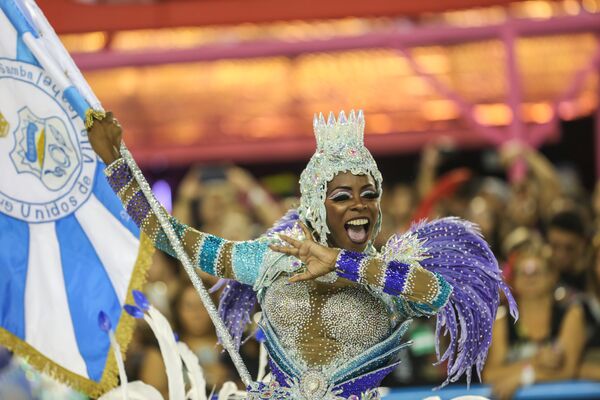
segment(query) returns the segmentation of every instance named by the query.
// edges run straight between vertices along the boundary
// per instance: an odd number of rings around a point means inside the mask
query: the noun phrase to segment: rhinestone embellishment
[[[315,370],[308,370],[302,377],[299,384],[301,392],[306,399],[320,399],[324,397],[327,392],[327,384],[325,380],[324,375],[321,371]]]

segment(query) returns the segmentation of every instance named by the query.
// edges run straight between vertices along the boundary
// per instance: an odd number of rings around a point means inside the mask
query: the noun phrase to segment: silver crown
[[[327,216],[325,204],[327,185],[338,173],[349,172],[355,175],[371,175],[380,191],[382,184],[382,177],[372,156],[364,144],[364,132],[365,122],[363,113],[360,109],[357,114],[352,110],[347,119],[344,112],[340,111],[337,121],[334,114],[330,113],[326,123],[323,114],[315,115],[313,122],[315,136],[317,143],[317,148],[300,177],[300,190],[301,194],[300,205],[298,209],[300,216],[313,230],[322,244],[326,245],[330,231],[327,225]],[[381,225],[381,214],[374,227],[375,237]]]
[[[364,130],[365,124],[363,111],[359,110],[357,114],[352,110],[347,118],[344,111],[340,111],[337,121],[333,112],[329,112],[327,123],[322,113],[314,114],[313,124],[314,132],[317,143],[317,151],[337,150],[345,146],[349,146],[359,148],[364,146]]]

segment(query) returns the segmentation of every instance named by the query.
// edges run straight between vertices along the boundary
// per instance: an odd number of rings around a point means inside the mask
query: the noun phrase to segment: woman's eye
[[[374,191],[366,191],[361,194],[362,197],[370,199],[375,199],[379,197],[379,193]]]
[[[349,194],[345,193],[339,193],[330,197],[331,200],[336,202],[343,201],[350,199],[351,197]]]

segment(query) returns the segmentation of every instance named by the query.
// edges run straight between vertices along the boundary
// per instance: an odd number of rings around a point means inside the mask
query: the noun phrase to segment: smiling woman
[[[472,367],[481,372],[491,339],[491,330],[499,302],[499,290],[505,291],[512,313],[516,317],[516,305],[502,279],[496,260],[473,224],[452,217],[413,226],[406,234],[392,236],[381,252],[374,250],[373,241],[381,226],[380,198],[382,187],[382,177],[373,158],[363,143],[364,117],[352,111],[347,119],[343,111],[337,119],[331,114],[327,122],[320,116],[313,121],[318,148],[300,177],[301,203],[297,210],[292,210],[264,236],[254,241],[234,242],[200,232],[182,224],[171,216],[171,222],[185,249],[197,267],[210,274],[230,280],[220,301],[220,313],[238,344],[255,299],[262,305],[261,328],[265,335],[272,376],[272,382],[254,382],[248,386],[248,399],[375,399],[379,398],[378,385],[399,363],[399,351],[409,345],[401,339],[413,317],[438,315],[438,337],[444,328],[450,335],[449,346],[439,358],[448,365],[448,382],[455,381],[464,373],[470,381]],[[106,171],[109,181],[134,221],[153,239],[157,248],[175,255],[129,168],[118,152],[121,139],[121,129],[110,117],[95,121],[88,134],[94,149],[109,166]]]
[[[327,223],[332,233],[329,244],[334,247],[352,250],[357,252],[364,251],[368,242],[372,240],[374,223],[380,215],[379,192],[372,177],[368,175],[354,175],[346,171],[335,176],[329,183],[325,205],[327,213]]]

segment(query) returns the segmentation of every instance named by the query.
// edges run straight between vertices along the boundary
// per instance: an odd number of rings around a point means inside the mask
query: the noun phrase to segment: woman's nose
[[[358,211],[366,209],[367,205],[363,202],[363,199],[359,198],[357,199],[356,199],[351,208],[354,210],[358,210]]]

